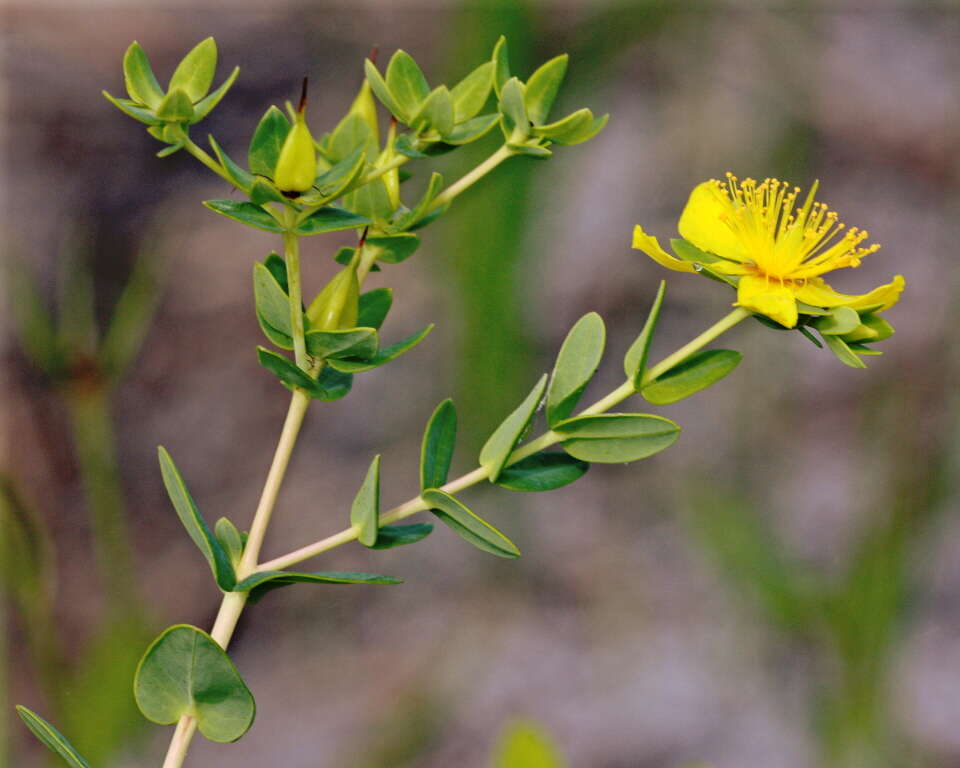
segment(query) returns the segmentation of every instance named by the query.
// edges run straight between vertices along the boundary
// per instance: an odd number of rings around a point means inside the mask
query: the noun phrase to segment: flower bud
[[[317,160],[315,144],[305,120],[306,92],[306,80],[304,80],[303,93],[293,126],[287,135],[280,152],[273,179],[276,186],[282,193],[304,193],[313,187],[317,173]]]
[[[311,303],[306,312],[312,330],[331,331],[355,327],[358,319],[359,297],[359,285],[355,265],[350,265],[341,270],[324,288]]]

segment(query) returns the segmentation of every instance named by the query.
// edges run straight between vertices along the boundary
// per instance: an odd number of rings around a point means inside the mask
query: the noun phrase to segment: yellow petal
[[[646,234],[638,224],[634,229],[632,247],[642,251],[654,260],[663,266],[674,271],[694,273],[696,271],[691,263],[675,258],[662,249],[658,242],[657,238]]]
[[[897,275],[890,283],[880,286],[866,294],[856,295],[843,294],[836,291],[820,278],[812,278],[807,280],[804,286],[796,289],[796,295],[797,299],[813,306],[826,307],[846,306],[857,309],[878,305],[882,305],[877,311],[884,311],[896,304],[905,285],[905,280],[902,275]]]
[[[738,284],[738,299],[736,305],[771,318],[785,327],[792,328],[797,324],[798,312],[795,293],[792,289],[774,281],[768,281],[767,278],[747,275],[741,278]]]
[[[714,180],[699,184],[694,188],[680,218],[678,229],[681,235],[700,249],[734,261],[745,261],[746,257],[741,244],[722,217],[732,215],[732,204]]]

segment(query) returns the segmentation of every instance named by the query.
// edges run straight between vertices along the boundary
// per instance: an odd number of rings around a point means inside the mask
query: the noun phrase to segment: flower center
[[[878,244],[861,247],[861,243],[869,237],[868,232],[854,227],[841,234],[845,226],[827,205],[814,201],[819,182],[814,183],[801,207],[797,208],[799,187],[790,188],[787,182],[768,178],[759,183],[749,177],[741,182],[728,171],[725,183],[713,180],[723,211],[720,217],[742,246],[744,263],[754,266],[758,274],[781,281],[802,281],[839,268],[859,266],[861,258],[880,249]]]

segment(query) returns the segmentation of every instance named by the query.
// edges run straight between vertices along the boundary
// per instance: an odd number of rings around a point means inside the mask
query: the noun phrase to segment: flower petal
[[[738,262],[746,261],[746,255],[739,241],[723,218],[732,215],[733,210],[732,205],[716,181],[707,181],[694,188],[679,220],[678,229],[682,236],[702,250],[715,254],[723,258]]]
[[[769,281],[765,278],[752,275],[745,275],[740,280],[738,286],[738,299],[736,305],[771,318],[785,327],[790,328],[795,327],[798,319],[798,312],[795,293],[791,288],[776,282]]]
[[[673,257],[661,248],[656,237],[646,234],[638,224],[634,229],[632,247],[642,251],[654,260],[663,266],[674,271],[696,273],[693,264]]]
[[[898,275],[889,283],[878,287],[866,294],[856,295],[843,294],[836,291],[820,278],[809,278],[804,286],[796,289],[796,298],[812,306],[825,307],[847,306],[854,309],[860,309],[880,305],[878,312],[886,310],[896,304],[905,285],[905,280],[902,275]]]

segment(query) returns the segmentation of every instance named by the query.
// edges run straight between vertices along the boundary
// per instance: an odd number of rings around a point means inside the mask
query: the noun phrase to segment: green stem
[[[752,313],[738,307],[722,319],[647,371],[642,378],[641,386],[654,380],[733,327]],[[280,570],[356,539],[359,534],[359,526],[352,526],[336,534],[259,565],[256,571]],[[608,395],[582,411],[580,415],[589,415],[605,412],[637,392],[632,382],[627,381]],[[513,452],[506,464],[511,465],[560,441],[562,437],[553,431],[549,431]],[[383,527],[430,508],[422,499],[418,496],[390,510],[381,516],[379,523]],[[487,479],[489,472],[484,466],[478,468],[442,486],[441,490],[453,494]]]
[[[240,188],[221,165],[203,149],[193,142],[185,130],[181,129],[181,140],[183,144],[183,148],[192,156],[199,161],[209,169],[235,187]]]
[[[376,167],[363,177],[357,187],[361,187],[406,164],[410,158],[404,155],[397,154],[394,158],[380,167]]]
[[[237,568],[238,582],[257,570],[257,561],[277,498],[310,401],[309,397],[299,391],[294,391],[281,434],[254,517],[242,559]],[[225,650],[228,646],[247,600],[248,593],[229,592],[224,595],[211,635]],[[181,768],[196,728],[196,720],[185,715],[178,722],[163,764],[163,768]]]
[[[305,344],[305,335],[303,319],[301,279],[300,274],[300,259],[299,236],[292,231],[296,218],[296,213],[284,208],[283,215],[288,229],[283,233],[284,251],[287,275],[291,327],[295,358],[297,365],[304,370],[309,370],[310,366]]]
[[[449,186],[433,200],[429,207],[428,212],[447,204],[515,153],[506,146],[508,145],[503,145],[479,165]]]

